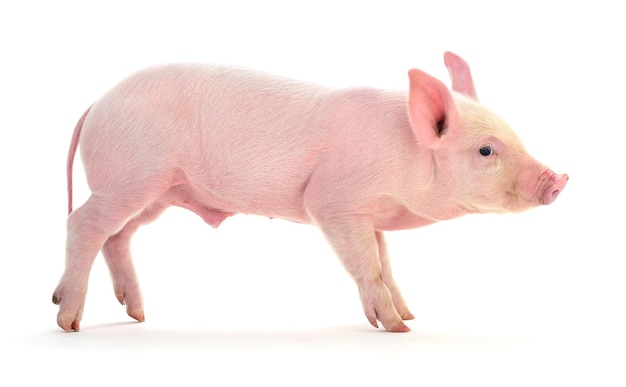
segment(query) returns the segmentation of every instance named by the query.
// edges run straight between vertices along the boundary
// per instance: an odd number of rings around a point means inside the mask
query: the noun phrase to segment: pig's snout
[[[547,186],[544,190],[543,195],[543,204],[546,205],[550,204],[555,201],[558,196],[565,186],[569,178],[567,174],[559,174],[554,177],[553,181],[549,184]]]

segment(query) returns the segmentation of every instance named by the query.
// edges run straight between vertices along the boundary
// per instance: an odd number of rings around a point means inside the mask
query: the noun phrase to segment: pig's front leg
[[[385,284],[391,293],[393,304],[403,320],[410,320],[415,318],[409,310],[402,296],[398,286],[392,276],[390,261],[385,239],[383,233],[377,230],[376,236],[379,252],[379,256],[381,265],[382,277]]]
[[[375,231],[369,216],[358,215],[336,220],[318,222],[323,232],[345,267],[357,283],[364,311],[369,321],[373,326],[378,327],[377,320],[381,322],[387,331],[396,332],[406,332],[410,330],[403,322],[400,314],[396,310],[391,292],[385,283],[379,255],[379,248]]]

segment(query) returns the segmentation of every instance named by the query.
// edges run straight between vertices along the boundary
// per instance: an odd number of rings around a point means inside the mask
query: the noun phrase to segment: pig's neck
[[[437,155],[433,151],[422,146],[418,145],[413,170],[420,172],[412,174],[412,179],[408,179],[410,188],[406,192],[412,192],[412,195],[407,195],[403,204],[410,211],[419,216],[434,222],[450,219],[477,212],[477,210],[463,202],[459,194],[460,190],[458,179],[450,172],[450,161]]]
[[[411,229],[425,226],[439,221],[451,219],[462,216],[473,211],[467,209],[452,200],[437,195],[436,191],[428,191],[424,189],[420,189],[412,192],[412,194],[396,194],[382,195],[376,207],[380,210],[373,213],[373,219],[375,227],[380,230],[396,230]]]
[[[477,211],[460,203],[455,194],[459,188],[455,186],[456,181],[448,175],[445,170],[438,170],[439,164],[430,150],[418,146],[413,150],[414,156],[407,165],[403,165],[397,176],[404,176],[402,186],[396,186],[396,190],[392,190],[381,196],[376,206],[379,210],[374,216],[374,222],[377,228],[383,230],[398,230],[422,227],[439,221],[446,220],[462,216]]]

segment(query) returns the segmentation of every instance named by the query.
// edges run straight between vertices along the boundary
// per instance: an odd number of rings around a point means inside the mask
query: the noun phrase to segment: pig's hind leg
[[[131,239],[140,226],[147,224],[157,219],[168,206],[159,201],[145,208],[143,211],[126,223],[126,225],[117,233],[109,237],[102,248],[102,252],[110,272],[116,297],[121,304],[126,306],[128,315],[140,322],[144,321],[144,316],[143,301],[138,281],[132,260],[130,248]]]
[[[162,194],[168,190],[170,179],[158,178],[148,176],[141,180],[137,180],[131,184],[112,184],[108,187],[99,187],[84,204],[69,215],[67,225],[67,240],[65,269],[58,286],[54,291],[52,301],[59,306],[57,321],[58,325],[66,331],[78,331],[83,312],[87,289],[90,270],[97,255],[109,238],[117,234],[125,227],[129,220],[141,213],[149,206],[160,198]],[[127,269],[128,265],[121,264],[122,270]],[[129,232],[133,227],[132,223],[126,231]],[[122,248],[123,243],[122,243],[115,248]],[[112,252],[112,245],[107,248]],[[129,296],[128,291],[124,297]]]
[[[121,304],[125,305],[128,315],[139,321],[144,321],[143,301],[138,281],[132,260],[130,248],[131,238],[140,227],[155,220],[171,205],[186,208],[198,214],[205,222],[214,227],[218,227],[223,220],[232,214],[216,210],[206,206],[199,200],[197,195],[185,184],[179,184],[172,187],[155,202],[147,207],[131,220],[116,234],[108,238],[103,247],[102,251],[110,271],[116,297]]]
[[[90,270],[98,253],[109,236],[118,232],[139,208],[131,211],[130,206],[122,205],[115,199],[119,196],[110,197],[100,194],[92,194],[84,204],[69,215],[67,226],[67,240],[65,270],[57,287],[54,292],[52,301],[59,306],[57,321],[58,325],[66,331],[78,331],[83,312]]]

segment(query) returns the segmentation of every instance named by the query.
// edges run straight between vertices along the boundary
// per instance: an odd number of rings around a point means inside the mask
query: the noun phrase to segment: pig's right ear
[[[442,137],[451,135],[458,129],[459,123],[459,118],[454,101],[450,92],[442,82],[420,70],[412,69],[408,72],[410,83],[408,102],[408,110],[409,120],[419,143],[430,149],[435,149],[439,147]]]

